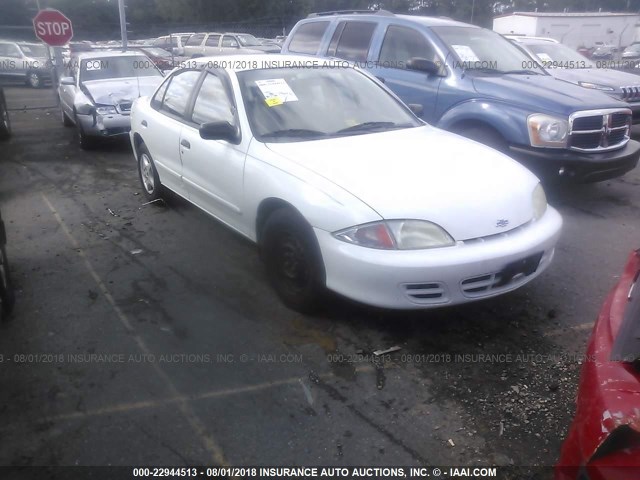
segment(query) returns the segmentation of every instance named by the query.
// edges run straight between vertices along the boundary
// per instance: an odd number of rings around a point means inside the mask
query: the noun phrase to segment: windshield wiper
[[[296,137],[300,138],[311,137],[322,137],[326,136],[326,133],[318,131],[307,129],[294,128],[290,129],[286,129],[278,130],[266,133],[261,136],[267,138],[278,137]]]
[[[412,125],[407,123],[403,124],[398,124],[394,122],[384,121],[370,121],[347,127],[337,131],[336,134],[340,135],[345,134],[357,132],[369,132],[402,128],[406,128]]]

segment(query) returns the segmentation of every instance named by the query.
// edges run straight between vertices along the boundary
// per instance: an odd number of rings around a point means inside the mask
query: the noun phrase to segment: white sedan
[[[538,179],[521,165],[489,147],[424,124],[382,84],[369,75],[342,62],[293,56],[243,56],[202,58],[172,72],[150,98],[138,98],[132,107],[130,135],[144,192],[150,200],[158,198],[166,187],[259,245],[271,282],[286,305],[307,312],[318,305],[326,288],[365,304],[398,309],[422,309],[462,303],[495,296],[518,288],[541,274],[551,264],[562,223],[560,215],[549,205]]]

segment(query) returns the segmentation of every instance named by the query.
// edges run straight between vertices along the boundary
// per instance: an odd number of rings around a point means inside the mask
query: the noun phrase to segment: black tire
[[[504,138],[495,130],[493,128],[482,125],[477,125],[473,126],[465,127],[458,131],[454,132],[488,146],[505,154],[508,150],[508,145]]]
[[[80,147],[84,150],[90,150],[95,148],[96,143],[96,139],[90,136],[85,133],[79,120],[76,115],[75,119],[75,123]]]
[[[162,186],[152,157],[148,149],[144,143],[141,143],[138,148],[138,174],[142,189],[148,201],[153,201],[162,198]]]
[[[13,310],[15,302],[15,294],[9,272],[9,266],[7,258],[6,251],[4,246],[0,246],[0,319],[4,320]]]
[[[37,72],[33,71],[31,71],[27,73],[26,81],[27,85],[31,87],[32,88],[42,88],[44,83],[42,76]]]
[[[267,273],[271,283],[285,305],[292,309],[302,313],[311,313],[318,310],[325,292],[325,275],[324,266],[317,240],[310,226],[302,216],[291,208],[281,208],[272,213],[266,221],[262,234],[261,251],[266,267]]]
[[[12,132],[11,128],[11,124],[5,99],[4,94],[0,89],[0,140],[6,140],[10,138]]]
[[[71,127],[75,124],[73,122],[66,113],[65,113],[61,103],[60,102],[60,106],[61,118],[62,122],[65,127]]]

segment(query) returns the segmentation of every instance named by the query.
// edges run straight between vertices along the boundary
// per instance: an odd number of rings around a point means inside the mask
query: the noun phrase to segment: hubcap
[[[146,191],[151,195],[154,191],[155,185],[155,181],[153,173],[153,168],[151,160],[147,154],[143,153],[140,160],[140,171],[143,184]]]
[[[298,239],[289,235],[283,239],[280,250],[280,274],[283,281],[290,290],[299,291],[304,289],[308,282],[309,274],[309,269],[305,253],[304,248]]]
[[[34,87],[35,87],[39,86],[40,82],[40,80],[38,75],[34,73],[33,73],[29,75],[30,84]]]

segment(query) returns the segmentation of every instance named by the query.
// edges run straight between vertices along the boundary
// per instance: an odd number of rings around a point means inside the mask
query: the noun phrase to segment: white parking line
[[[224,456],[222,449],[193,410],[190,404],[190,398],[180,393],[166,373],[156,363],[152,363],[153,368],[165,384],[170,393],[171,403],[175,403],[189,424],[203,443],[205,447],[210,453],[215,463],[222,466],[229,465]],[[85,266],[124,327],[133,334],[132,336],[142,353],[147,354],[151,353],[143,339],[137,335],[125,313],[119,308],[110,292],[92,265],[86,254],[70,231],[65,223],[45,194],[41,193],[42,198],[72,245],[84,262]],[[140,402],[145,405],[152,402]]]
[[[48,421],[62,421],[129,412],[139,410],[162,408],[174,404],[184,402],[192,402],[252,393],[284,386],[289,386],[303,383],[305,379],[300,377],[293,377],[285,379],[233,388],[220,389],[191,395],[172,396],[160,399],[151,400],[136,402],[116,404],[97,409],[84,411],[77,411],[48,417]],[[368,366],[355,368],[357,373],[371,373],[375,371],[374,367]],[[326,380],[336,377],[333,373],[317,375],[319,379]],[[305,385],[306,389],[310,392],[310,388]]]

